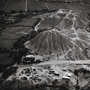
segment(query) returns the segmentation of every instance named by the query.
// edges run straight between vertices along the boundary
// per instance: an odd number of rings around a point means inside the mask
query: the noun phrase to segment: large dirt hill
[[[63,58],[58,58],[61,59],[75,60],[84,59],[90,59],[89,55],[90,39],[90,33],[85,29],[87,28],[89,23],[89,19],[87,17],[87,13],[86,16],[83,12],[83,14],[78,12],[78,13],[74,11],[68,11],[70,12],[64,10],[63,12],[60,10],[55,13],[48,16],[50,17],[47,17],[51,19],[53,17],[57,19],[57,17],[59,21],[60,19],[60,23],[58,20],[58,24],[53,27],[54,28],[43,32],[39,34],[34,38],[30,41],[28,41],[25,43],[25,47],[35,52],[37,52],[45,54],[58,53],[61,57],[63,54]],[[47,24],[45,25],[42,20],[42,22],[39,24],[38,28],[43,22],[43,26],[44,24],[47,28]],[[65,14],[63,18],[62,19],[62,14]],[[84,18],[83,16],[84,14]]]
[[[53,30],[48,30],[50,31],[46,31],[39,34],[33,39],[29,42],[27,42],[25,43],[26,47],[32,50],[37,51],[41,53],[44,53],[49,54],[53,52],[54,54],[54,52],[57,53],[64,54],[64,52],[68,51],[70,47],[71,49],[73,47],[73,43],[71,42],[69,38],[62,34],[60,34],[60,32]]]

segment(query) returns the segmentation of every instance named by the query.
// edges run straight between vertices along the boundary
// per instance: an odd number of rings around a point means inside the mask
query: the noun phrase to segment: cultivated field
[[[9,2],[6,7],[5,9],[7,10],[5,11],[10,10],[18,10],[16,11],[21,10],[25,10],[25,0],[9,0]],[[28,0],[28,10],[38,10],[45,9],[46,8],[44,3],[37,0]]]
[[[89,11],[90,13],[89,7],[90,5],[89,4],[75,3],[56,3],[42,2],[38,0],[28,0],[28,10],[38,10],[47,9],[48,8],[50,10],[61,9],[59,8],[63,9],[61,8],[66,9],[71,9],[78,10]],[[5,9],[6,11],[9,10],[18,10],[16,11],[21,10],[25,10],[25,0],[3,0],[5,1],[1,0],[0,3],[0,10]]]
[[[22,36],[23,36],[29,33],[32,29],[33,28],[27,27],[9,27],[5,29],[1,32],[0,39],[0,48],[4,48],[11,49],[12,46],[15,41]]]
[[[58,10],[59,8],[59,11],[47,14],[46,17],[44,14],[40,16],[40,15],[36,16],[32,18],[26,18],[24,19],[20,22],[19,23],[8,26],[0,32],[0,62],[1,66],[1,70],[5,64],[6,65],[8,66],[4,67],[5,69],[0,71],[0,89],[3,90],[32,90],[78,90],[77,87],[78,87],[82,90],[89,90],[90,88],[90,35],[89,31],[86,29],[90,29],[89,25],[90,21],[88,18],[87,20],[88,14],[86,13],[90,13],[89,9],[90,5],[89,4],[71,3],[57,3],[41,2],[38,0],[28,0],[28,9],[31,10],[39,10],[47,8],[50,10]],[[6,2],[2,5],[6,10],[24,10],[25,3],[23,2],[26,0],[7,0],[7,4],[5,4]],[[42,59],[43,63],[39,63],[32,62],[35,64],[31,64],[32,57],[41,55]],[[30,32],[34,27],[36,24],[36,27],[42,30],[42,31],[39,30]],[[23,63],[24,59],[26,59],[27,65]],[[36,18],[40,18],[41,22],[37,22],[37,20],[40,21]],[[62,89],[61,85],[62,86],[67,88],[69,89]],[[34,57],[39,60],[40,62],[41,58],[37,57],[39,58]],[[28,53],[31,57],[27,58]],[[85,87],[89,88],[89,89],[82,89]],[[11,64],[15,64],[12,67]],[[21,36],[25,36],[24,38]],[[46,30],[48,31],[43,31]],[[59,88],[56,87],[58,86]],[[53,88],[54,85],[54,89]]]

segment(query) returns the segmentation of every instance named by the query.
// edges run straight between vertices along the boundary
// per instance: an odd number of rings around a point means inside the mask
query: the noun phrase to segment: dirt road
[[[90,60],[81,60],[71,61],[67,61],[63,60],[57,61],[53,60],[55,61],[51,61],[43,62],[39,64],[36,65],[44,65],[57,64],[82,64],[80,65],[86,64],[86,65],[90,64]]]

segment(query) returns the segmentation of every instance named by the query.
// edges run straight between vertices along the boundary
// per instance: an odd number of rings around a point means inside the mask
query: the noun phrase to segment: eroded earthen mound
[[[59,31],[55,30],[57,31],[53,30],[48,30],[50,31],[45,31],[39,34],[34,38],[30,41],[28,41],[24,44],[26,48],[27,48],[34,51],[35,52],[43,53],[44,54],[57,53],[62,54],[66,53],[69,49],[73,47],[73,44],[68,37],[66,37],[63,33],[62,35]]]

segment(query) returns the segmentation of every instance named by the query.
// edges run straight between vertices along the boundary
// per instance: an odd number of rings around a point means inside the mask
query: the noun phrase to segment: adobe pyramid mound
[[[59,31],[55,30],[48,30],[50,31],[46,31],[42,32],[39,34],[34,38],[30,41],[28,41],[24,44],[26,48],[27,48],[34,51],[35,52],[43,53],[43,54],[58,53],[61,55],[65,53],[67,52],[65,51],[67,51],[74,46],[73,45],[73,44],[70,39],[63,34],[62,35]]]
[[[53,13],[50,14],[52,15],[48,15],[45,17],[43,18],[42,16],[43,19],[40,24],[37,25],[39,31],[39,29],[46,29],[48,29],[46,30],[54,28],[55,29],[73,29],[77,30],[80,29],[84,29],[88,26],[89,22],[88,15],[86,13],[79,11],[69,10],[63,9],[58,10],[57,12]]]

